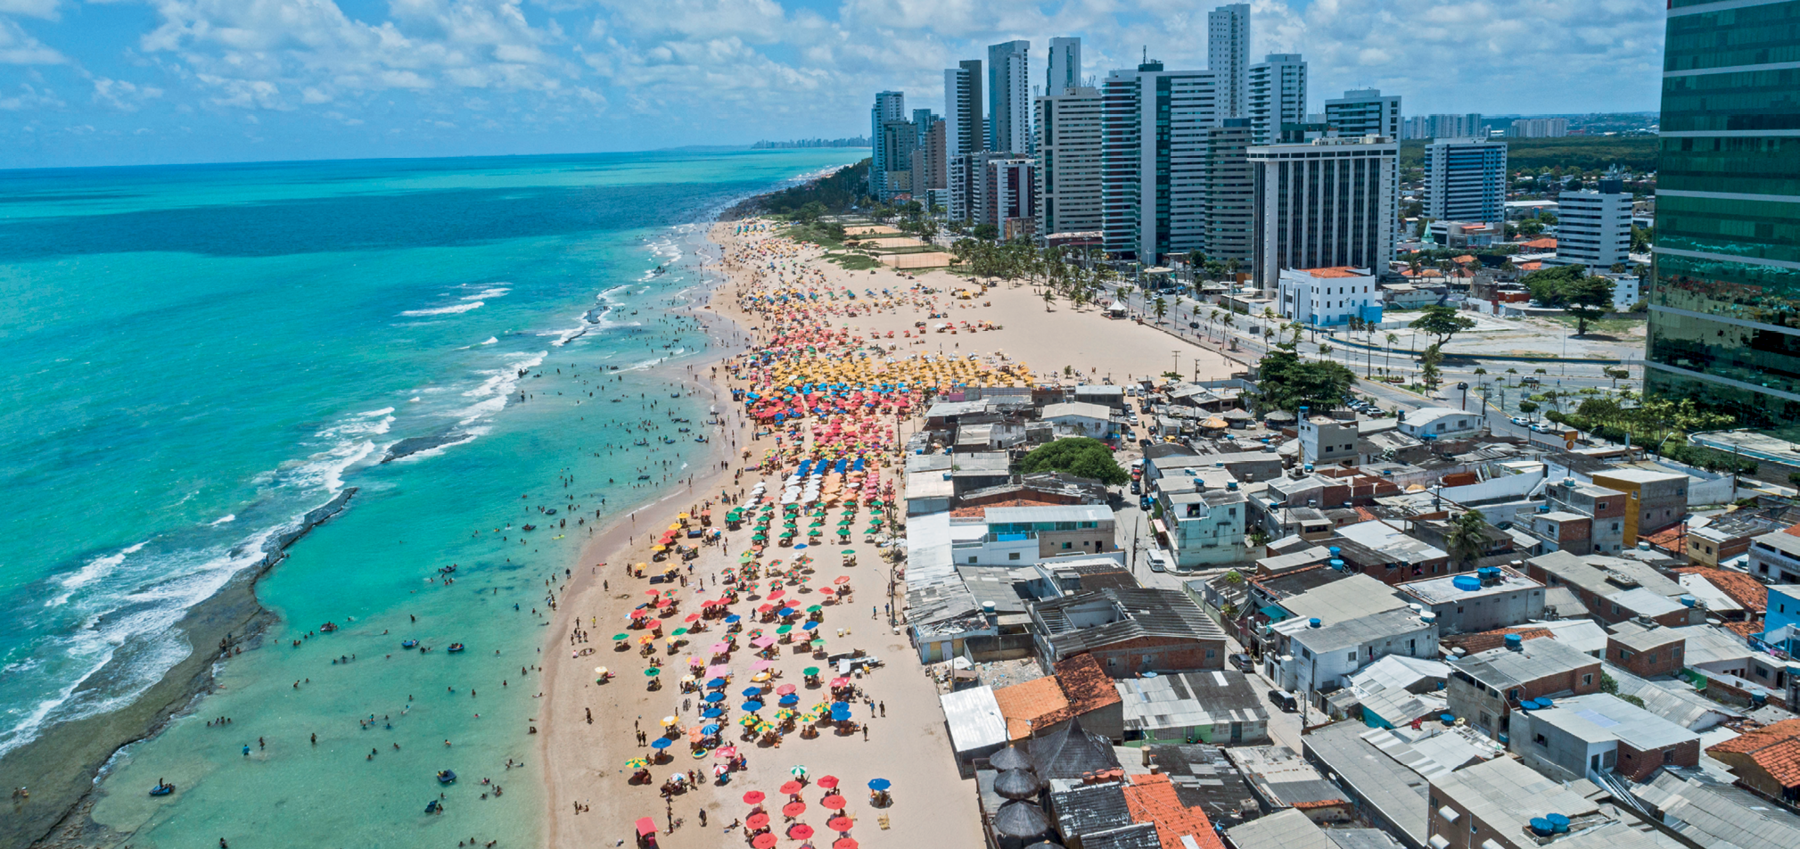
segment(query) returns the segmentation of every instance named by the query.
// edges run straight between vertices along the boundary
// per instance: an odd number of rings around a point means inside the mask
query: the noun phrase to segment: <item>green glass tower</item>
[[[1648,390],[1669,398],[1691,397],[1735,410],[1747,424],[1800,434],[1800,0],[1669,0],[1662,94],[1661,145],[1655,224],[1655,249],[1645,370]]]

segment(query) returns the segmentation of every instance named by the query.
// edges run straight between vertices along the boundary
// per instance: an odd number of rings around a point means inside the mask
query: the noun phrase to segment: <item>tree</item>
[[[1438,346],[1446,344],[1456,333],[1473,328],[1476,323],[1471,319],[1459,315],[1455,309],[1444,305],[1433,304],[1424,307],[1422,316],[1410,323],[1409,327],[1436,337]]]
[[[1435,389],[1438,384],[1440,373],[1440,366],[1443,358],[1440,348],[1436,343],[1426,349],[1421,355],[1420,360],[1421,365],[1420,376],[1421,381],[1427,389]]]
[[[1100,441],[1084,436],[1057,440],[1033,450],[1019,461],[1019,472],[1026,474],[1055,471],[1098,480],[1107,485],[1118,485],[1129,481],[1129,475],[1118,465],[1110,449]]]
[[[1520,281],[1529,289],[1532,299],[1546,307],[1561,307],[1578,322],[1576,335],[1585,335],[1588,324],[1603,317],[1612,309],[1614,284],[1611,279],[1588,274],[1584,266],[1572,265],[1534,271]]]
[[[1469,509],[1451,521],[1445,540],[1451,556],[1460,567],[1457,571],[1465,571],[1473,561],[1480,557],[1487,547],[1487,539],[1485,531],[1487,524],[1483,515],[1479,510]]]
[[[1528,400],[1521,400],[1518,405],[1519,411],[1528,416],[1538,410],[1539,406],[1536,402]]]
[[[1159,324],[1166,315],[1168,310],[1168,306],[1166,301],[1160,294],[1155,300],[1153,304],[1153,309]]]
[[[1386,345],[1386,350],[1384,353],[1384,371],[1389,367],[1393,348],[1399,339],[1397,333],[1391,332],[1386,332],[1384,338]]]
[[[975,238],[990,241],[995,239],[999,236],[999,231],[996,225],[989,223],[979,224],[972,228],[971,233]]]
[[[1282,348],[1263,356],[1258,366],[1256,407],[1263,413],[1278,409],[1297,414],[1299,406],[1306,405],[1314,412],[1325,412],[1341,405],[1357,378],[1342,364],[1327,360],[1305,362],[1293,350]]]

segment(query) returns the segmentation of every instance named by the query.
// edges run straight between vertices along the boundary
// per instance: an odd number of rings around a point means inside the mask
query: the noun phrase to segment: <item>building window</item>
[[[1583,674],[1582,680],[1583,686],[1591,686],[1593,682],[1593,673]]]
[[[1347,656],[1347,660],[1351,662],[1355,662],[1357,656],[1355,651],[1350,651]]]
[[[1674,764],[1675,752],[1671,748],[1663,751],[1663,755],[1662,759],[1664,764]]]
[[[1020,559],[1020,552],[1010,552],[1008,555],[1008,561],[1016,561]],[[1065,543],[1065,548],[1067,547],[1067,543]]]
[[[1545,735],[1539,733],[1534,735],[1534,742],[1540,746],[1547,747],[1548,743]]]

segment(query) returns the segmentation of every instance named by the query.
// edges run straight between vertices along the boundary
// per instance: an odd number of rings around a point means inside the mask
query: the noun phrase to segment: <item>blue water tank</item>
[[[1554,827],[1548,819],[1543,817],[1534,817],[1529,820],[1529,825],[1534,834],[1546,837],[1554,834]]]
[[[1445,725],[1453,725],[1455,721],[1455,716],[1450,713],[1444,713],[1439,715],[1439,720]]]
[[[1335,570],[1342,571],[1345,567],[1345,562],[1341,559],[1333,557],[1328,561],[1331,568]]]
[[[1553,699],[1546,697],[1541,697],[1536,700],[1538,703],[1540,709],[1545,709],[1552,708],[1554,705]]]
[[[1570,817],[1557,813],[1550,813],[1543,818],[1551,824],[1554,833],[1568,833],[1570,825]]]
[[[1517,634],[1508,634],[1504,635],[1504,647],[1511,650],[1521,650],[1523,639],[1521,635]]]
[[[1683,595],[1679,597],[1680,602],[1685,606],[1691,608],[1697,606],[1697,601],[1695,597],[1690,595]]]
[[[1315,617],[1309,619],[1309,628],[1318,628],[1322,627],[1322,622],[1320,618]]]
[[[1540,706],[1538,701],[1534,699],[1527,699],[1521,701],[1519,705],[1520,709],[1526,711],[1530,711],[1537,710]]]
[[[1464,591],[1477,591],[1481,589],[1481,583],[1478,577],[1466,575],[1458,575],[1453,577],[1453,585],[1456,589]]]
[[[1341,554],[1341,548],[1336,546],[1332,546],[1327,549],[1330,556],[1337,559]]]

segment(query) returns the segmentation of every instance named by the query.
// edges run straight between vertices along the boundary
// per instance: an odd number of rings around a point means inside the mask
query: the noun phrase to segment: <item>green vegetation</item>
[[[1657,171],[1661,140],[1652,136],[1570,136],[1562,138],[1530,139],[1506,138],[1509,170],[1536,173],[1547,170],[1558,173],[1576,169],[1586,172],[1600,172],[1614,165],[1633,172]],[[1402,143],[1400,161],[1401,169],[1422,167],[1423,153],[1427,140],[1410,140]]]
[[[1407,326],[1438,338],[1436,346],[1446,344],[1456,333],[1476,327],[1476,322],[1472,319],[1461,316],[1455,308],[1436,304],[1424,306],[1422,315]]]
[[[1641,398],[1633,392],[1621,390],[1615,397],[1587,397],[1571,412],[1552,410],[1545,413],[1545,418],[1617,442],[1631,441],[1661,455],[1711,471],[1753,473],[1758,464],[1723,452],[1688,443],[1685,438],[1691,433],[1726,429],[1737,423],[1732,415],[1702,407],[1690,398],[1675,400],[1656,397]],[[1565,397],[1545,393],[1546,400],[1559,404]]]
[[[1341,405],[1357,379],[1353,372],[1341,364],[1330,360],[1305,362],[1292,350],[1283,349],[1270,352],[1259,361],[1258,369],[1256,405],[1260,414],[1278,409],[1297,414],[1300,406],[1307,405],[1312,413],[1324,413]]]
[[[881,267],[879,260],[873,257],[858,253],[845,253],[841,254],[828,255],[827,259],[843,268],[853,271],[867,270]]]
[[[785,235],[795,240],[816,244],[829,250],[842,249],[846,233],[845,228],[840,224],[829,222],[798,223],[787,228]]]
[[[1077,437],[1057,440],[1033,450],[1022,458],[1018,465],[1019,473],[1026,474],[1055,471],[1098,480],[1107,485],[1119,485],[1128,481],[1129,477],[1113,458],[1112,451],[1103,443],[1092,438]]]
[[[1577,323],[1576,335],[1586,335],[1590,323],[1602,318],[1612,310],[1615,284],[1608,278],[1589,275],[1584,267],[1576,265],[1541,269],[1527,274],[1521,281],[1535,301],[1545,306],[1563,308]]]
[[[813,181],[749,199],[726,213],[726,217],[746,217],[758,214],[778,214],[792,216],[806,224],[822,215],[847,211],[854,206],[867,205],[871,202],[866,193],[871,160],[866,159]]]
[[[1479,510],[1469,509],[1451,521],[1446,537],[1446,543],[1450,554],[1464,571],[1487,549],[1486,525],[1484,516]]]

